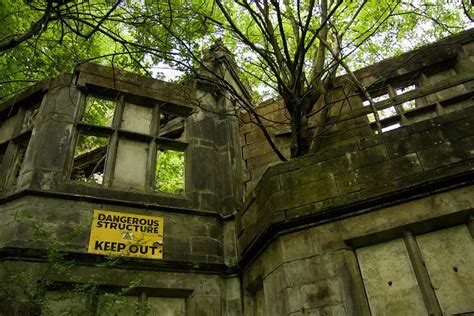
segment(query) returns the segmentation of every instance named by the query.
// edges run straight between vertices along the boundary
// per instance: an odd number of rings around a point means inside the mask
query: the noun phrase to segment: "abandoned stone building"
[[[375,99],[383,130],[379,131],[363,95],[346,76],[337,78],[332,95],[332,105],[327,121],[330,127],[314,154],[280,163],[249,114],[226,115],[235,111],[233,99],[202,80],[177,85],[93,64],[80,64],[73,73],[42,81],[0,106],[0,315],[90,315],[261,315],[474,315],[474,30],[470,31],[360,70],[354,73]],[[261,104],[257,109],[277,146],[287,155],[290,141],[287,115],[279,99]],[[215,45],[208,65],[224,73],[229,83],[244,94],[245,90],[235,77],[224,49]],[[318,114],[311,117],[311,126],[318,126]]]

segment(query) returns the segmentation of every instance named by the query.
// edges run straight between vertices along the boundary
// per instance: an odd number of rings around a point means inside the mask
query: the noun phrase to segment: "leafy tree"
[[[115,13],[121,1],[115,3],[107,1],[37,0],[20,1],[0,0],[0,101],[3,101],[35,82],[42,79],[55,76],[63,72],[72,72],[77,62],[91,60],[104,64],[112,64],[132,71],[145,73],[140,64],[136,60],[143,59],[143,53],[128,51],[119,43],[115,42],[111,34],[105,35],[104,30],[111,33],[118,32],[122,33],[126,31],[121,24],[115,24],[112,19],[117,17]]]
[[[470,27],[472,23],[472,6],[469,1],[457,3],[423,0],[412,1],[390,0],[377,1],[307,0],[209,0],[176,0],[156,1],[148,0],[108,1],[92,0],[81,2],[62,0],[29,0],[12,4],[6,0],[0,0],[2,30],[0,34],[0,51],[2,55],[2,95],[9,95],[24,86],[24,81],[28,82],[66,70],[70,70],[77,59],[97,59],[105,63],[112,63],[129,70],[157,75],[156,66],[170,66],[203,80],[211,81],[228,92],[228,96],[238,100],[238,104],[251,114],[280,158],[286,160],[272,142],[254,109],[255,105],[249,96],[239,94],[238,90],[224,81],[219,72],[203,62],[203,50],[219,38],[235,55],[240,80],[258,88],[251,94],[256,100],[266,94],[281,97],[291,117],[292,142],[291,155],[296,158],[317,147],[317,138],[326,131],[324,123],[330,107],[329,93],[336,75],[345,72],[351,75],[351,70],[400,53]],[[308,127],[308,117],[316,112],[320,113],[321,121],[320,128],[313,130]],[[373,106],[372,99],[364,87],[359,86]]]

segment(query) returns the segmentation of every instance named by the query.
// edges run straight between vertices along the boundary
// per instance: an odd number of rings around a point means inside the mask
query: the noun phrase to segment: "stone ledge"
[[[156,199],[160,200],[160,196],[154,196],[154,202],[149,201],[143,196],[150,196],[143,193],[137,193],[136,198],[122,199],[114,194],[112,197],[102,195],[98,193],[94,194],[74,192],[71,190],[61,190],[49,191],[29,188],[25,188],[21,190],[16,190],[14,187],[0,192],[0,202],[5,203],[24,196],[42,196],[62,199],[93,202],[104,203],[112,205],[117,205],[131,207],[138,207],[143,209],[158,210],[177,213],[197,215],[207,217],[213,217],[223,222],[228,221],[233,219],[233,215],[222,216],[222,215],[216,212],[202,210],[184,206],[172,206],[164,203],[160,204]],[[102,188],[92,188],[96,190],[102,190]],[[117,189],[112,191],[120,192]]]
[[[231,275],[235,273],[236,267],[229,267],[223,264],[217,263],[206,263],[186,262],[163,260],[151,260],[131,258],[127,258],[121,257],[120,261],[112,268],[151,271],[180,272],[195,273],[205,273],[225,275]],[[38,249],[23,249],[15,247],[4,247],[0,249],[0,262],[11,261],[22,261],[45,262],[47,254],[44,250]],[[64,257],[65,263],[70,260],[74,260],[75,264],[79,266],[94,266],[107,264],[109,261],[106,257],[98,255],[68,252]]]

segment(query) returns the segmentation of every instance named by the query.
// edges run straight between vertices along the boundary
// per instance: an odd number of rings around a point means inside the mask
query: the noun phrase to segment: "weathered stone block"
[[[306,284],[301,286],[301,295],[303,303],[303,308],[308,309],[330,305],[334,305],[341,302],[340,297],[340,291],[339,287],[338,280],[334,278],[314,282],[316,283]]]
[[[320,162],[307,167],[304,167],[296,170],[281,174],[279,177],[283,188],[288,189],[293,187],[302,185],[325,177],[330,169],[326,167],[325,163]],[[343,161],[345,160],[339,157],[338,161]]]
[[[462,159],[456,155],[453,147],[450,141],[448,141],[441,144],[422,150],[418,151],[417,154],[422,165],[424,170],[429,170],[437,168],[458,162]]]
[[[285,294],[287,286],[282,268],[279,267],[267,276],[263,281],[263,285],[265,296],[265,300],[267,303],[267,313],[271,315],[284,315],[288,312],[287,309],[287,298]]]
[[[255,132],[245,134],[245,144],[249,145],[258,142],[262,142],[266,141],[266,139],[260,129],[258,129],[254,131]]]
[[[415,133],[407,137],[392,141],[386,143],[388,153],[391,158],[394,158],[407,155],[421,149],[439,144],[445,141],[445,139],[441,131],[436,129],[437,130],[433,130],[423,131],[419,133]]]
[[[462,158],[463,159],[469,159],[474,157],[474,136],[472,136],[457,141],[453,143],[454,150],[457,156]]]
[[[308,258],[304,258],[295,260],[290,262],[284,263],[283,267],[287,282],[287,286],[301,286],[305,284],[314,283],[314,282],[332,277],[334,274],[332,270],[334,264],[329,260],[329,256],[325,255],[317,255]],[[303,239],[301,242],[305,242]]]
[[[196,254],[207,255],[222,256],[222,245],[221,241],[214,239],[203,237],[194,237],[192,238],[191,239],[191,251],[193,255]]]
[[[374,146],[385,143],[386,141],[386,139],[382,138],[381,135],[377,135],[372,137],[364,138],[358,141],[358,146],[361,150],[362,149]]]
[[[260,156],[265,154],[272,153],[273,151],[268,142],[264,141],[262,142],[255,143],[245,146],[243,150],[243,157],[244,159],[248,159],[254,157]]]
[[[282,258],[283,262],[291,262],[291,261],[305,258],[309,258],[316,254],[311,234],[308,230],[304,230],[284,235],[279,238],[281,244],[281,248]]]
[[[312,239],[316,254],[326,255],[334,251],[345,247],[342,236],[341,231],[340,223],[336,222],[332,222],[327,224],[313,227],[308,230]],[[330,269],[327,273],[332,273]],[[327,260],[324,257],[323,260]]]
[[[0,126],[0,143],[3,143],[11,139],[19,123],[18,121],[19,119],[19,115],[16,115],[9,118],[2,122]]]
[[[167,253],[173,252],[188,253],[189,253],[191,249],[190,243],[190,239],[186,237],[177,237],[169,236],[165,234],[163,242],[164,256],[166,259]]]
[[[411,125],[411,128],[414,133],[421,132],[426,130],[435,129],[439,127],[439,124],[435,123],[433,119],[426,119],[428,120],[423,120]]]
[[[49,120],[37,125],[35,133],[30,140],[25,156],[23,167],[25,172],[26,171],[37,168],[54,171],[63,171],[66,161],[66,160],[70,158],[70,142],[72,138],[73,128],[72,124],[64,122]]]
[[[165,224],[164,228],[167,235],[175,237],[207,237],[208,233],[207,222],[201,221],[199,217],[184,216],[183,214],[178,214],[171,219],[169,219]],[[205,218],[209,221],[212,219]],[[186,223],[186,225],[182,225],[182,223]]]
[[[288,311],[290,315],[296,315],[294,314],[302,309],[302,303],[300,287],[299,286],[293,287],[289,286],[285,291],[286,297],[287,295],[288,305]]]
[[[203,115],[196,116],[196,114],[190,118],[197,121],[191,125],[187,126],[186,131],[189,138],[197,138],[201,139],[210,140],[210,141],[214,140],[215,134],[216,133],[215,120],[207,118]]]
[[[304,185],[277,192],[273,195],[275,206],[278,208],[275,210],[283,210],[307,204],[318,201],[324,200],[337,195],[337,188],[333,178],[323,178],[323,179],[305,184]]]
[[[279,273],[280,278],[283,275],[281,270],[282,262],[282,251],[280,242],[277,240],[270,245],[269,245],[264,254],[261,258],[257,272],[258,274],[253,277],[257,278],[259,275],[265,278],[270,274],[277,270],[281,271]]]
[[[216,188],[215,179],[216,176],[214,170],[211,168],[191,168],[190,173],[191,171],[192,186],[191,190],[198,190],[202,191],[215,192]],[[204,147],[196,147],[198,146],[192,148],[192,154],[188,158],[190,165],[194,165],[198,166],[204,162],[209,166],[217,164],[216,154],[214,150]]]
[[[256,156],[250,157],[247,160],[247,167],[252,171],[257,168],[267,167],[268,165],[272,163],[278,162],[280,161],[279,159],[273,151],[268,152],[268,153]]]
[[[357,151],[348,153],[346,153],[345,157],[348,162],[347,170],[356,169],[387,160],[388,156],[385,145],[379,145]],[[329,170],[336,170],[335,174],[341,173],[346,171],[344,166],[335,166]]]
[[[391,181],[395,179],[403,178],[423,171],[416,154],[412,153],[405,156],[356,170],[340,175],[336,178],[340,194],[345,194],[356,191],[366,189],[372,187],[379,186],[383,183]],[[392,172],[396,169],[396,173]]]
[[[51,116],[56,114],[60,114],[60,116],[54,116],[62,121],[70,123],[74,123],[75,116],[77,111],[80,98],[80,94],[78,90],[74,87],[59,87],[48,91],[43,100],[39,115],[40,115],[40,120],[43,120],[47,118],[51,118]]]
[[[322,203],[321,202],[317,202],[317,203],[308,204],[306,205],[293,208],[286,210],[285,209],[286,219],[294,219],[317,212],[317,210],[321,208],[317,206]]]
[[[447,124],[441,125],[441,130],[446,137],[451,140],[458,139],[474,135],[474,118],[471,117],[464,119]]]

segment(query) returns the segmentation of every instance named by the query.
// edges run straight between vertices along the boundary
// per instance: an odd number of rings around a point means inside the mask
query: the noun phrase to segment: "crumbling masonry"
[[[227,94],[204,80],[192,80],[180,86],[97,65],[81,64],[74,72],[40,82],[0,106],[0,315],[114,314],[191,315],[446,315],[474,313],[474,34],[472,30],[409,53],[357,71],[356,75],[377,101],[376,106],[381,112],[383,132],[378,134],[362,93],[345,76],[338,78],[333,91],[328,132],[318,145],[318,152],[284,163],[278,162],[260,130],[251,121],[249,114],[240,114]],[[290,141],[287,114],[278,99],[257,107],[278,147],[287,155]],[[206,64],[224,75],[229,84],[244,95],[244,88],[235,76],[225,48],[215,45]],[[173,194],[167,192],[162,156],[185,160]],[[93,231],[106,223],[115,230],[117,241],[99,240]],[[131,246],[128,242],[139,236],[142,223],[155,239]],[[309,124],[315,128],[320,120],[314,114]]]

